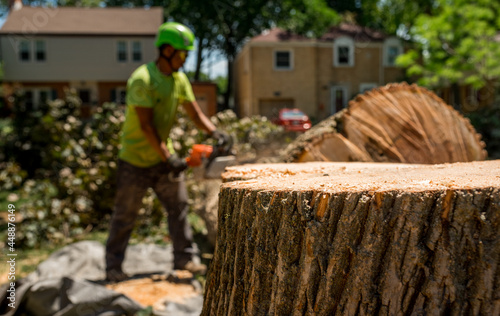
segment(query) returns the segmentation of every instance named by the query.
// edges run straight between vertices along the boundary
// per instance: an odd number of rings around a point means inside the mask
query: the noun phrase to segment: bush
[[[23,102],[22,95],[16,95],[13,111],[13,119],[0,125],[0,152],[6,153],[0,161],[6,167],[0,174],[0,186],[7,190],[18,190],[21,205],[17,206],[23,221],[18,230],[17,247],[35,247],[46,241],[54,242],[69,241],[84,234],[94,228],[108,229],[108,219],[113,206],[120,130],[124,119],[124,109],[110,103],[103,104],[90,118],[80,119],[80,101],[73,92],[67,91],[66,99],[52,101],[37,109],[28,108]],[[282,129],[259,117],[239,120],[232,111],[219,113],[211,119],[218,127],[233,135],[236,141],[235,148],[240,152],[250,151],[255,144],[263,142],[274,133],[279,133]],[[166,227],[164,212],[150,189],[143,200],[144,205],[141,210],[134,235],[139,238],[146,236],[153,242],[163,240]],[[183,111],[179,111],[176,124],[171,133],[175,148],[180,156],[188,156],[189,148],[196,143],[210,143],[205,134],[196,129]],[[190,185],[191,202],[200,194],[195,185]],[[204,230],[196,224],[195,230],[200,231]]]
[[[470,120],[476,131],[482,135],[483,140],[486,144],[486,149],[488,153],[489,158],[496,159],[500,158],[500,106],[485,108],[466,115]]]
[[[80,120],[80,100],[69,90],[65,99],[52,101],[36,110],[24,105],[21,94],[16,96],[11,129],[3,132],[5,137],[2,144],[5,163],[16,164],[26,171],[28,179],[19,191],[20,198],[27,201],[19,208],[23,221],[17,240],[19,246],[33,247],[46,240],[57,241],[80,235],[83,231],[82,227],[98,226],[111,209],[113,197],[120,128],[123,121],[123,110],[118,108],[113,104],[105,104],[88,120]],[[18,179],[22,172],[16,172]]]

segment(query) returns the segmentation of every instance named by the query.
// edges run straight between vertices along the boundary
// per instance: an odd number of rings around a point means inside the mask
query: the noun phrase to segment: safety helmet
[[[178,50],[194,50],[194,41],[195,37],[193,33],[189,28],[182,24],[174,22],[166,22],[159,27],[155,42],[155,46],[159,48],[161,45],[168,44]]]

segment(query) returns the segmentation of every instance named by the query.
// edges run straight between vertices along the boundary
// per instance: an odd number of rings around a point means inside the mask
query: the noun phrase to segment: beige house
[[[311,117],[320,120],[346,107],[349,100],[359,93],[390,82],[401,81],[404,77],[404,70],[395,66],[395,58],[403,52],[402,42],[397,37],[387,37],[380,33],[354,25],[342,24],[333,28],[320,38],[312,39],[298,36],[277,28],[264,33],[251,39],[242,49],[235,61],[235,102],[241,116],[246,116],[259,114],[271,117],[276,115],[278,109],[285,107],[299,108]]]
[[[154,37],[159,26],[163,21],[163,12],[162,8],[140,9],[104,8],[75,8],[67,7],[53,8],[31,7],[14,7],[0,31],[0,39],[4,73],[4,81],[7,86],[21,86],[25,92],[26,102],[36,105],[45,100],[63,96],[64,87],[74,88],[85,105],[96,105],[106,101],[122,102],[125,94],[126,81],[135,68],[155,58]]]
[[[154,43],[158,28],[164,21],[163,7],[141,8],[86,8],[64,7],[51,8],[35,7],[23,7],[20,1],[16,0],[0,32],[1,55],[4,71],[4,90],[8,95],[16,86],[24,91],[26,104],[35,108],[44,101],[64,97],[64,90],[68,88],[75,89],[86,109],[107,102],[124,103],[126,91],[126,81],[134,70],[142,64],[152,61],[158,56]],[[216,84],[194,82],[192,87],[203,111],[211,116],[216,113]]]

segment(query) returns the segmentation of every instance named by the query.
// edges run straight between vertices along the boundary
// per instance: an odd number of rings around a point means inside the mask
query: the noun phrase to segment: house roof
[[[274,29],[264,31],[264,32],[252,38],[250,42],[270,42],[293,41],[307,41],[311,42],[315,40],[307,37],[292,33],[289,31],[279,28],[272,28]]]
[[[355,41],[360,42],[370,42],[383,41],[387,36],[381,32],[371,29],[357,25],[344,23],[336,27],[331,28],[324,34],[318,39],[321,41],[332,41],[340,37],[345,36],[353,37]]]
[[[22,7],[21,9],[12,11],[8,16],[6,21],[0,30],[0,34],[55,35],[155,35],[159,27],[163,21],[163,9],[159,7],[155,7],[147,9],[129,8],[86,8],[64,7],[51,8],[35,7]]]
[[[340,37],[347,36],[351,37],[358,42],[372,42],[383,41],[386,37],[386,35],[377,31],[357,25],[343,23],[338,26],[332,27],[324,34],[320,37],[315,39],[292,33],[289,31],[278,28],[272,29],[252,38],[250,42],[274,42],[293,41],[312,42],[316,41],[325,42],[330,42]]]

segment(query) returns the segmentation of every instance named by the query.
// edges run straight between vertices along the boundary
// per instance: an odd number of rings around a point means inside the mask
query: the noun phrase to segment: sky
[[[227,60],[219,53],[213,53],[210,59],[204,61],[202,65],[202,72],[208,75],[212,80],[218,76],[227,76]],[[196,49],[198,45],[195,42],[195,50],[189,53],[184,69],[185,72],[194,71],[196,66],[196,61],[197,51]]]

